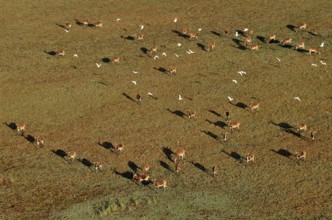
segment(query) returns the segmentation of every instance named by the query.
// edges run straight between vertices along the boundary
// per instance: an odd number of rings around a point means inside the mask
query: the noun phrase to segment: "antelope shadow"
[[[148,49],[144,47],[141,47],[140,49],[144,54],[148,54]]]
[[[98,146],[99,145],[104,148],[108,150],[110,150],[114,149],[114,145],[112,143],[108,142],[104,142],[102,143],[98,142]]]
[[[172,156],[174,153],[171,149],[167,147],[163,147],[163,149],[162,150],[165,155],[168,159],[169,160],[172,162],[174,162],[172,158]]]
[[[218,139],[218,136],[212,132],[210,131],[200,131],[202,132],[214,139]]]
[[[173,110],[168,109],[166,110],[173,114],[175,114],[175,115],[180,117],[183,118],[185,117],[183,116],[187,115],[183,112],[179,110],[171,111]]]
[[[45,49],[44,53],[45,53],[52,56],[56,56],[56,52],[54,51],[46,51]]]
[[[63,25],[59,24],[55,24],[58,26],[62,28],[67,30],[67,28]]]
[[[201,49],[205,51],[207,51],[206,48],[206,46],[200,43],[197,43],[197,46]]]
[[[266,43],[266,38],[262,36],[257,36],[256,38],[261,41],[261,42]]]
[[[235,104],[231,102],[230,103],[235,106],[246,110],[247,108],[248,110],[248,105],[244,104],[246,103],[238,102]]]
[[[242,156],[236,152],[234,151],[233,151],[230,153],[229,153],[224,150],[222,150],[222,152],[236,160],[240,162],[244,161],[243,160]]]
[[[304,53],[309,52],[305,49],[299,48],[294,50],[296,50],[296,51],[300,53]]]
[[[283,48],[291,49],[293,46],[289,44],[283,44],[285,45],[280,44],[279,46]]]
[[[132,181],[134,181],[133,178],[133,173],[129,171],[121,172],[123,173],[116,171],[118,170],[114,170],[114,173],[117,175],[119,175],[124,178],[128,179]]]
[[[128,165],[133,172],[136,173],[137,172],[139,167],[138,166],[137,164],[132,161],[130,161],[129,160]]]
[[[110,58],[104,57],[104,59],[103,57],[101,61],[104,63],[110,63],[111,59],[110,61]]]
[[[15,131],[17,128],[16,122],[15,124],[14,122],[8,123],[7,122],[3,124],[7,125],[6,126],[10,128],[10,129]]]
[[[207,111],[219,117],[221,116],[221,114],[211,109],[210,109]]]
[[[35,138],[33,136],[29,135],[23,137],[28,141],[28,142],[33,143],[35,142]]]
[[[296,26],[291,24],[289,24],[285,26],[292,31],[296,32]]]
[[[237,33],[238,31],[238,34],[244,37],[246,36],[244,31],[240,30],[236,30]]]
[[[91,168],[93,164],[92,163],[91,161],[85,158],[81,159],[78,159],[78,161],[88,168]]]
[[[122,93],[123,97],[124,96],[128,99],[134,102],[136,102],[134,99],[127,94],[126,93]]]
[[[187,38],[185,39],[190,38],[188,36],[184,34],[179,31],[176,30],[172,30],[172,32],[176,34],[180,37]]]
[[[154,67],[154,69],[158,71],[163,73],[167,73],[168,72],[167,69],[166,69],[162,67],[156,68],[158,67]]]
[[[289,150],[281,149],[277,150],[277,151],[273,149],[271,149],[271,151],[277,154],[288,158],[291,159],[290,156],[294,155],[288,151]]]
[[[202,164],[197,162],[191,161],[190,163],[200,170],[208,174],[209,174],[209,170],[203,165]]]
[[[211,31],[211,33],[219,37],[221,37],[221,34],[215,31]]]
[[[53,153],[58,156],[64,159],[66,159],[67,155],[67,153],[61,149],[57,149],[59,150],[52,150]]]
[[[270,123],[281,128],[284,131],[293,135],[297,137],[302,138],[300,133],[296,132],[292,130],[294,127],[285,122],[277,123],[276,123],[272,121]]]
[[[135,37],[131,36],[126,36],[126,37],[121,35],[121,39],[122,38],[126,40],[134,41],[135,39]]]
[[[217,126],[221,128],[224,128],[228,125],[224,122],[220,121],[213,122],[207,119],[206,120],[207,122],[214,125],[215,126]]]
[[[171,169],[170,165],[169,165],[163,161],[160,160],[159,162],[161,166],[168,170],[169,171],[173,173],[175,172]]]
[[[241,42],[243,42],[241,40],[234,38],[232,38],[232,41],[237,44],[237,47],[235,47],[241,50],[245,50],[248,49],[244,46],[243,46]]]
[[[75,19],[75,23],[80,26],[84,26],[83,22],[82,22],[77,19]]]

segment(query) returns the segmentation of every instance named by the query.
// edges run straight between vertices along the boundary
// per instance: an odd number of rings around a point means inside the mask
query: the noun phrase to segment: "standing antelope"
[[[135,173],[133,176],[133,180],[139,183],[146,182],[150,181],[150,176],[147,174],[139,174]]]
[[[311,140],[315,140],[315,132],[311,132]]]
[[[171,74],[175,74],[177,71],[177,67],[175,66],[170,66],[168,70],[169,73]]]
[[[305,23],[300,23],[302,24],[298,24],[295,28],[296,33],[298,30],[303,30],[307,28],[307,24]]]
[[[97,161],[98,162],[93,162],[93,165],[96,172],[100,171],[102,169],[103,165],[102,163]]]
[[[222,133],[223,139],[225,142],[228,138],[228,133],[229,132],[225,131],[223,132]]]
[[[302,49],[306,48],[305,47],[305,43],[303,42],[299,42],[295,44],[295,49],[297,50],[301,48]]]
[[[23,135],[26,128],[26,125],[24,124],[16,124],[16,128],[17,132]]]
[[[177,162],[175,164],[175,169],[176,173],[179,173],[181,169],[180,164],[181,163]]]
[[[102,28],[103,26],[101,22],[98,22],[92,25],[97,28]]]
[[[57,50],[56,49],[55,54],[57,57],[61,57],[65,56],[65,51],[63,50]]]
[[[146,163],[142,165],[144,166],[141,167],[141,170],[144,172],[142,173],[147,173],[150,169],[150,168],[149,164]]]
[[[216,45],[216,43],[215,42],[211,42],[213,43],[209,43],[206,47],[205,50],[209,52],[213,51]]]
[[[163,187],[165,189],[167,186],[167,181],[164,179],[160,179],[156,180],[157,179],[153,180],[154,185],[156,188],[160,188]]]
[[[147,50],[147,54],[150,56],[153,56],[151,55],[157,52],[157,46],[153,46],[153,47]]]
[[[136,39],[139,40],[143,40],[144,39],[144,35],[142,34],[136,34]]]
[[[89,25],[88,21],[84,20],[86,21],[83,21],[83,26],[89,26]]]
[[[114,148],[116,152],[120,152],[123,151],[124,147],[124,144],[119,144],[114,147]]]
[[[188,117],[189,119],[194,118],[196,117],[196,113],[195,112],[191,110],[187,110],[186,113],[187,111]]]
[[[308,128],[307,124],[304,123],[300,123],[296,125],[296,130],[300,133],[302,131],[307,131],[307,126]]]
[[[251,161],[253,161],[253,163],[255,158],[254,154],[248,153],[246,155],[246,161],[247,163]]]
[[[306,151],[301,151],[299,152],[295,152],[295,154],[297,158],[297,160],[301,159],[305,160],[307,155]]]
[[[74,151],[69,151],[67,155],[68,161],[70,163],[71,163],[76,159],[77,155],[78,154]]]
[[[141,95],[138,93],[136,96],[136,98],[139,104],[140,102],[141,104],[142,99]]]
[[[35,137],[36,145],[39,147],[44,145],[44,138],[40,136],[36,136],[38,137]]]
[[[270,34],[266,40],[266,43],[270,43],[273,39],[274,42],[276,39],[276,35],[275,34],[271,34],[271,36]]]
[[[242,45],[245,46],[249,44],[251,44],[252,40],[250,36],[247,36],[243,41]]]
[[[66,30],[70,30],[72,26],[72,24],[68,22],[66,22],[64,26]]]
[[[175,155],[174,162],[177,163],[178,163],[178,160],[181,159],[183,160],[185,156],[185,149],[183,148],[181,148],[177,150],[174,155]]]
[[[250,49],[253,51],[258,51],[259,47],[257,44],[252,44],[251,46],[250,44]]]
[[[212,175],[214,178],[217,173],[217,166],[213,166],[212,169]]]
[[[111,61],[113,62],[111,63],[115,63],[118,64],[120,61],[120,57],[113,57]]]
[[[230,127],[231,131],[234,129],[238,129],[236,130],[240,131],[240,125],[241,123],[237,121],[227,121],[227,125]]]
[[[249,106],[251,110],[251,111],[258,110],[259,110],[259,108],[260,104],[257,102],[255,103],[251,103]]]
[[[190,40],[194,40],[198,38],[199,32],[190,32],[188,35],[188,36]]]
[[[291,44],[292,40],[292,38],[290,37],[286,38],[285,37],[282,41],[281,39],[281,43],[280,43],[282,46]]]
[[[319,49],[315,48],[310,48],[309,47],[308,52],[311,56],[312,53],[320,55],[319,54],[321,53]]]
[[[188,35],[189,33],[189,28],[186,27],[182,29],[182,35]]]

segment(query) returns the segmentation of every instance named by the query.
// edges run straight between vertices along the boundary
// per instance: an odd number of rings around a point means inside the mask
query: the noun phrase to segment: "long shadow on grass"
[[[148,49],[144,47],[141,47],[140,49],[144,54],[148,54]]]
[[[221,37],[221,34],[215,31],[211,31],[211,33],[219,37]]]
[[[171,149],[167,147],[163,147],[162,152],[163,150],[163,152],[166,156],[171,162],[174,162],[172,158],[172,156],[174,153]]]
[[[173,111],[168,108],[167,107],[167,111],[168,111],[173,114],[175,114],[175,115],[180,117],[183,118],[185,117],[183,116],[187,115],[183,112],[179,110],[177,110]]]
[[[212,132],[211,131],[207,131],[203,130],[205,131],[200,131],[207,135],[216,140],[218,139],[218,136]]]
[[[169,171],[173,173],[175,172],[171,169],[170,165],[169,165],[163,161],[159,161],[160,165]]]
[[[175,30],[172,30],[172,32],[176,34],[180,37],[182,37],[186,39],[190,38],[188,36],[184,34],[179,31]]]
[[[239,162],[243,162],[243,159],[241,155],[234,151],[233,151],[229,153],[224,150],[220,151],[223,153],[224,153],[229,156],[233,158]]]
[[[296,49],[295,50],[300,53],[304,53],[309,52],[307,50],[300,48]]]
[[[282,130],[283,131],[291,134],[297,137],[302,138],[300,133],[296,132],[292,130],[293,128],[294,127],[289,124],[285,122],[277,123],[276,123],[272,121],[270,123],[281,128]]]
[[[105,63],[110,63],[111,60],[109,59],[111,58],[105,57],[103,59],[102,57],[102,62]]]
[[[137,172],[139,167],[138,166],[137,164],[132,161],[130,161],[129,160],[128,165],[133,172],[136,173]]]
[[[166,69],[162,67],[157,68],[157,67],[152,68],[162,73],[166,73],[165,74],[168,72],[167,69]]]
[[[292,31],[296,32],[294,31],[296,31],[296,26],[291,24],[288,24],[286,27]]]
[[[6,126],[15,131],[17,128],[16,122],[15,124],[14,122],[8,123],[7,122],[3,124],[7,125]]]
[[[192,161],[190,161],[190,163],[200,170],[208,174],[209,174],[209,170],[203,165],[200,163]]]
[[[58,26],[62,28],[67,30],[67,28],[63,25],[59,24],[55,24]]]
[[[66,152],[61,149],[57,149],[59,150],[52,150],[53,153],[58,156],[64,159],[65,160],[66,160],[67,154]]]
[[[91,161],[85,158],[81,159],[78,159],[78,161],[88,168],[90,169],[92,166],[93,165]]]
[[[82,22],[77,19],[75,19],[75,23],[80,26],[84,26],[83,22]]]
[[[288,151],[289,150],[281,149],[277,150],[277,151],[273,149],[271,149],[271,151],[277,154],[285,157],[291,159],[290,156],[294,155]]]
[[[121,35],[121,39],[122,38],[126,40],[133,41],[135,40],[135,37],[131,36],[125,36]]]
[[[256,38],[261,41],[261,42],[266,43],[266,38],[262,36],[257,36]]]
[[[237,44],[237,47],[235,47],[242,50],[246,50],[247,48],[241,44],[242,41],[238,39],[234,38],[232,38],[232,41]]]
[[[44,53],[45,53],[52,56],[56,56],[56,52],[54,51],[44,51]]]
[[[29,142],[32,143],[34,143],[35,139],[33,136],[29,135],[23,137]]]
[[[235,104],[234,103],[230,103],[233,105],[239,108],[245,109],[245,111],[248,107],[245,103],[239,102]]]
[[[288,44],[283,44],[285,45],[280,44],[279,46],[283,48],[285,48],[289,49],[293,48],[293,46]]]
[[[221,128],[224,128],[228,125],[224,122],[220,121],[213,122],[207,119],[206,120],[207,122],[214,125],[215,126],[217,126]]]
[[[98,142],[98,146],[99,145],[104,148],[108,150],[110,150],[114,149],[114,145],[112,143],[108,142],[104,142],[102,143]]]
[[[221,114],[211,109],[208,110],[208,111],[213,114],[219,117],[221,116]]]
[[[201,44],[202,43],[197,43],[197,46],[201,49],[205,51],[206,51],[206,49],[205,45]]]
[[[124,96],[128,99],[134,102],[137,102],[135,100],[126,93],[125,92],[121,94]]]
[[[123,176],[122,177],[135,182],[133,179],[133,173],[129,171],[121,172],[123,173],[116,171],[118,170],[114,170],[114,173],[117,175]]]

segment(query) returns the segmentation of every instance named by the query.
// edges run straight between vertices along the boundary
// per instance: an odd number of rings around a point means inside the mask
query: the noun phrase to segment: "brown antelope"
[[[56,49],[55,54],[57,57],[61,57],[65,56],[65,51],[63,50],[57,50]]]
[[[189,119],[194,118],[196,117],[196,113],[193,111],[189,110],[185,111],[187,112],[188,116]]]
[[[171,74],[175,74],[177,71],[177,67],[175,66],[170,66],[168,70],[169,73]]]
[[[112,61],[112,63],[118,64],[120,61],[120,57],[113,57],[111,61]]]
[[[136,39],[139,40],[143,40],[144,39],[144,35],[142,34],[136,34]]]
[[[307,124],[303,123],[300,123],[296,125],[296,130],[299,132],[303,131],[307,131],[307,126],[308,128]]]
[[[40,136],[36,136],[38,137],[35,137],[36,145],[39,147],[44,145],[44,138]]]
[[[124,147],[124,144],[119,144],[114,147],[115,151],[119,152],[123,151]]]
[[[179,162],[178,162],[176,163],[175,164],[175,169],[176,173],[179,173],[181,169]]]
[[[187,34],[189,35],[188,36],[190,40],[194,40],[198,38],[199,32],[191,32]]]
[[[315,140],[315,132],[311,132],[311,140]]]
[[[311,56],[312,53],[320,55],[319,54],[321,53],[319,49],[315,48],[310,48],[309,47],[308,52]]]
[[[146,182],[150,181],[150,176],[147,174],[139,174],[135,173],[133,176],[133,180],[139,183]]]
[[[232,132],[233,129],[237,129],[239,132],[240,128],[240,125],[241,123],[237,121],[227,121],[227,124],[230,128]]]
[[[215,42],[211,42],[213,43],[209,43],[206,47],[205,50],[209,52],[213,51],[216,45],[216,43]]]
[[[301,159],[305,160],[307,155],[306,151],[301,151],[299,152],[295,152],[295,154],[297,158],[297,160]]]
[[[266,43],[270,43],[273,39],[274,42],[276,39],[276,35],[274,34],[270,34],[272,35],[268,36],[267,40],[266,38]]]
[[[307,24],[305,23],[300,23],[302,24],[298,24],[295,28],[295,31],[302,30],[303,30],[307,28]]]
[[[103,26],[101,22],[98,22],[92,25],[97,28],[102,28]]]
[[[68,161],[69,163],[73,162],[76,158],[77,157],[77,153],[74,151],[69,151],[67,155]]]
[[[282,46],[287,45],[291,44],[292,40],[293,39],[289,37],[287,38],[283,38],[285,39],[281,40],[281,45],[284,45]]]
[[[255,158],[254,154],[248,153],[246,155],[246,161],[247,163],[251,161],[253,161],[253,163]]]
[[[151,55],[157,52],[157,46],[153,46],[153,47],[147,50],[147,54],[150,56],[153,56]]]
[[[182,29],[182,34],[184,35],[188,35],[189,33],[189,28],[186,27]]]
[[[228,133],[229,132],[225,131],[223,132],[222,133],[223,139],[225,142],[228,138]]]
[[[101,170],[103,166],[104,165],[100,162],[93,162],[93,165],[96,172]]]
[[[89,25],[88,21],[83,21],[83,26],[89,26]]]
[[[250,111],[259,110],[259,106],[261,105],[257,102],[253,103],[252,102],[249,106],[249,108],[252,110]]]
[[[254,30],[253,29],[249,29],[247,32],[247,36],[249,36],[253,34],[254,32]]]
[[[251,46],[250,44],[250,49],[253,51],[258,51],[259,47],[257,44],[252,44]]]
[[[136,98],[139,104],[140,102],[141,104],[142,99],[141,95],[138,93],[136,96]]]
[[[228,111],[226,111],[226,117],[229,121],[230,117],[230,112]]]
[[[243,41],[242,45],[245,46],[251,44],[252,40],[250,36],[247,36]]]
[[[212,169],[212,176],[214,177],[217,173],[217,166],[213,166]]]
[[[183,148],[181,148],[177,150],[174,155],[175,155],[175,157],[174,162],[177,163],[178,163],[178,160],[181,159],[183,160],[185,156],[185,149]]]
[[[70,30],[72,26],[72,24],[68,22],[66,22],[64,26],[66,28],[64,29]]]
[[[157,188],[161,188],[161,187],[165,189],[167,186],[167,181],[164,179],[157,179],[159,180],[154,180],[153,182],[155,187]]]
[[[299,48],[304,49],[305,47],[305,43],[303,42],[299,42],[295,44],[295,49],[298,50]]]
[[[144,166],[141,167],[141,169],[143,173],[147,173],[150,169],[150,168],[149,164],[146,163],[142,165]]]
[[[26,128],[26,125],[24,124],[16,124],[16,128],[17,132],[23,134]]]

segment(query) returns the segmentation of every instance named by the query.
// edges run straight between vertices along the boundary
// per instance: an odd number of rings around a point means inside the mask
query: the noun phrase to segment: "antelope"
[[[124,144],[119,144],[115,146],[114,149],[118,152],[119,152],[123,151],[124,147]]]
[[[222,134],[224,142],[225,141],[228,139],[228,132],[226,131],[225,130]]]
[[[170,66],[168,72],[171,74],[175,74],[177,70],[177,67],[175,66]]]
[[[152,56],[152,54],[157,52],[157,46],[153,46],[153,47],[148,50],[147,49],[147,54],[150,56]]]
[[[65,51],[63,50],[57,50],[56,49],[55,54],[57,57],[61,57],[65,56]]]
[[[16,124],[16,128],[17,132],[22,134],[22,136],[26,128],[26,125],[24,124]]]
[[[38,146],[39,147],[44,145],[44,138],[40,136],[36,136],[38,137],[35,137],[37,147]]]
[[[255,158],[254,154],[248,153],[246,155],[246,161],[247,163],[251,161],[253,161],[253,163]]]
[[[242,123],[235,121],[227,121],[227,125],[230,127],[231,131],[234,129],[238,129],[239,132],[240,128],[240,124]]]
[[[68,22],[66,22],[65,25],[65,29],[70,30],[72,26],[72,24]]]
[[[226,118],[229,119],[230,119],[230,112],[228,110],[226,113]]]
[[[93,165],[96,171],[96,172],[101,170],[103,166],[101,162],[93,162]]]
[[[177,163],[179,159],[182,159],[183,160],[185,156],[185,149],[183,148],[178,149],[175,153],[175,157],[174,162]]]
[[[304,42],[299,42],[295,44],[295,49],[298,50],[299,48],[304,49],[305,47],[305,46]]]
[[[77,153],[74,151],[69,151],[67,155],[68,161],[69,163],[73,162],[76,158],[77,157]]]
[[[88,21],[83,21],[83,26],[89,26],[89,25]]]
[[[256,109],[259,110],[259,108],[260,104],[257,102],[255,103],[253,103],[249,105],[249,106],[252,112],[253,111]]]
[[[250,48],[252,51],[258,51],[259,47],[257,44],[252,44]]]
[[[93,26],[97,28],[102,28],[103,26],[101,22],[98,22],[93,25]]]
[[[141,169],[143,172],[144,173],[148,172],[150,169],[150,168],[149,164],[145,163],[145,165],[144,163]]]
[[[175,163],[175,169],[176,173],[179,173],[181,169],[180,165],[177,161],[177,163]]]
[[[302,24],[298,24],[295,28],[295,31],[299,30],[303,30],[307,28],[307,24],[305,23],[300,23]]]
[[[214,42],[210,43],[209,43],[205,49],[205,50],[209,52],[213,51],[216,45],[216,43]]]
[[[139,174],[135,173],[133,176],[133,180],[139,183],[146,182],[150,181],[150,176],[146,174]]]
[[[142,100],[142,98],[140,94],[138,94],[137,93],[136,98],[139,104]]]
[[[248,36],[252,35],[254,31],[251,29],[250,29],[246,32],[248,33],[247,37]]]
[[[311,140],[315,140],[315,133],[313,132],[311,132]]]
[[[144,35],[142,34],[136,34],[136,39],[139,40],[143,40],[144,39]]]
[[[167,181],[164,179],[157,179],[159,180],[154,180],[153,182],[155,187],[158,188],[164,187],[163,188],[165,189],[167,186]]]
[[[249,44],[251,44],[252,40],[250,36],[247,36],[243,41],[242,45],[245,46]]]
[[[266,38],[266,43],[270,43],[273,39],[274,42],[276,39],[276,35],[274,34],[270,34],[272,35],[268,36],[267,40]]]
[[[292,38],[288,37],[289,38],[285,38],[281,41],[281,45],[284,45],[282,46],[287,45],[291,44],[292,40]]]
[[[301,159],[305,160],[307,155],[306,151],[301,151],[299,152],[295,152],[295,154],[297,158],[297,160]]]
[[[189,35],[188,36],[190,40],[194,40],[198,38],[199,32],[191,32],[187,34]]]
[[[194,111],[188,110],[187,111],[188,117],[189,119],[194,118],[196,117],[196,113]]]
[[[120,57],[116,57],[112,58],[111,62],[112,60],[112,63],[114,63],[118,64],[120,61]]]
[[[308,52],[311,56],[312,53],[320,55],[319,54],[321,53],[319,49],[315,48],[310,48],[309,47]]]
[[[212,169],[212,175],[214,178],[217,173],[217,166],[213,166]]]
[[[188,35],[189,32],[189,28],[186,27],[182,29],[182,34],[184,35]]]
[[[303,131],[307,131],[307,124],[303,123],[300,123],[296,125],[296,130],[299,132]]]

